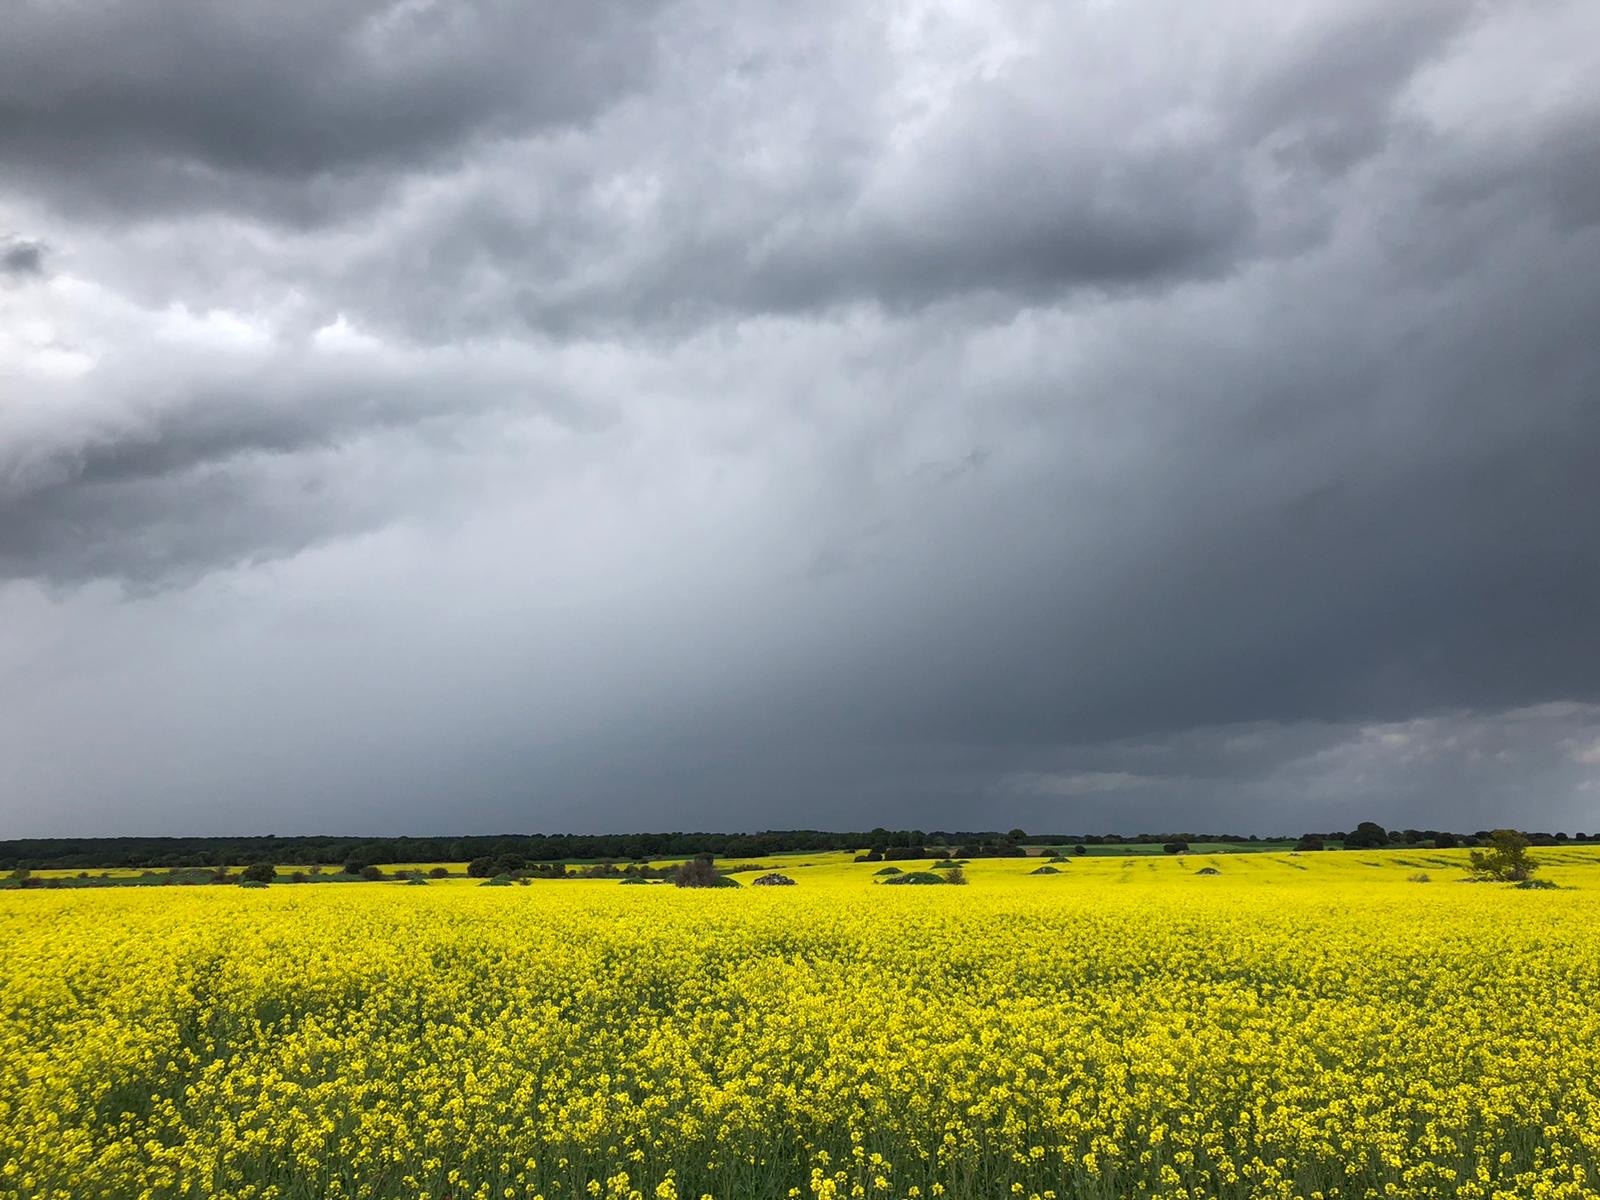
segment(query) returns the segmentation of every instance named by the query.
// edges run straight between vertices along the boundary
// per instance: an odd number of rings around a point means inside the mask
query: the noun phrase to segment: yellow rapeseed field
[[[580,880],[486,889],[469,882],[0,892],[0,1198],[430,1198],[437,1200],[750,1197],[1600,1197],[1600,858],[1588,851],[1545,852],[1554,892],[1462,883],[1464,856],[1438,851],[1078,859],[1053,876],[1029,875],[1040,860],[972,863],[968,887],[876,887],[873,867],[822,855],[781,860],[798,887],[701,891]]]

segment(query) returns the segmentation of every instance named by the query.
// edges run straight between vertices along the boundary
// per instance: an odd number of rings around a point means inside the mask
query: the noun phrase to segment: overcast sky
[[[462,832],[794,827],[1297,832],[1354,825],[1600,829],[1600,7],[1591,0],[1293,0],[831,3],[24,0],[6,7],[0,61],[0,834]]]

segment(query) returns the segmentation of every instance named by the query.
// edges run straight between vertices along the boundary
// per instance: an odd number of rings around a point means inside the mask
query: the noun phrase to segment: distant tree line
[[[721,859],[752,859],[783,852],[855,851],[873,861],[910,860],[948,853],[967,859],[1024,854],[1027,846],[1159,845],[1290,843],[1292,838],[1273,839],[1252,835],[1180,832],[1124,834],[1030,834],[1020,829],[1005,831],[892,830],[880,827],[864,831],[779,830],[754,833],[677,832],[592,835],[563,834],[369,838],[316,836],[63,838],[0,840],[0,872],[20,869],[213,868],[255,864],[336,865],[353,875],[365,867],[408,862],[486,862],[497,867],[586,861],[641,862],[709,854]],[[1464,846],[1487,844],[1491,831],[1460,834],[1437,830],[1388,830],[1373,822],[1363,822],[1353,830],[1303,835],[1299,847]],[[1591,841],[1587,834],[1529,832],[1525,835],[1533,846]]]
[[[1485,846],[1492,842],[1497,831],[1481,830],[1468,834],[1432,829],[1418,829],[1390,830],[1375,822],[1363,821],[1352,830],[1303,834],[1296,846],[1302,850],[1321,850],[1332,844],[1347,849],[1369,849],[1391,847],[1431,847],[1440,849]],[[1583,832],[1569,833],[1528,832],[1521,835],[1530,846],[1553,846],[1574,842],[1588,842],[1596,839]]]

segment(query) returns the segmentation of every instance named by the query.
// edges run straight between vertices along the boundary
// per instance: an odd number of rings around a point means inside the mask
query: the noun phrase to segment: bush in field
[[[437,866],[428,871],[429,877],[436,879],[442,879],[449,877],[449,872],[447,868],[442,866]]]
[[[739,887],[738,882],[716,871],[713,858],[708,855],[702,855],[681,864],[673,874],[673,883],[679,888],[702,888]]]
[[[964,884],[968,881],[960,867],[956,867],[943,871],[913,871],[882,880],[885,885],[909,885],[913,886],[955,884]]]
[[[912,886],[933,885],[942,885],[947,881],[944,874],[932,871],[915,871],[897,875],[883,880],[883,884],[895,886],[906,885]]]
[[[1538,863],[1527,854],[1529,843],[1528,837],[1514,830],[1501,829],[1491,832],[1489,846],[1485,849],[1475,849],[1470,852],[1470,864],[1473,874],[1479,878],[1507,882],[1527,881],[1538,868]]]
[[[265,862],[259,862],[246,867],[240,877],[240,882],[258,882],[262,884],[271,884],[277,877],[276,870],[273,864]]]

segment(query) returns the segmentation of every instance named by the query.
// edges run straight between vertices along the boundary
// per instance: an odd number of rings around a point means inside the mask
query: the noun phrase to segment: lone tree
[[[1528,838],[1515,830],[1502,829],[1491,832],[1487,849],[1476,849],[1469,852],[1472,872],[1479,877],[1501,881],[1516,882],[1527,880],[1539,866],[1527,853],[1529,842]]]
[[[716,871],[713,857],[709,855],[701,855],[682,863],[677,869],[672,880],[679,888],[694,887],[718,887],[723,877]]]
[[[240,882],[256,882],[267,884],[274,882],[277,876],[275,866],[269,862],[260,862],[249,865],[240,876]]]
[[[1372,821],[1363,821],[1341,840],[1345,849],[1365,849],[1381,847],[1389,844],[1389,836],[1382,826]]]

